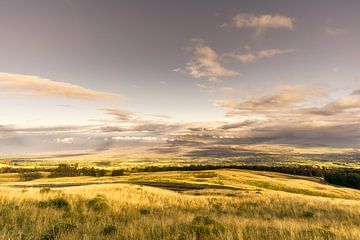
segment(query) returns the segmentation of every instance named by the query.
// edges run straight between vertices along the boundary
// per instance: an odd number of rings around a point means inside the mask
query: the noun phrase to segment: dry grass
[[[144,180],[175,182],[185,182],[195,184],[216,184],[235,187],[235,190],[221,189],[196,190],[181,193],[155,188],[124,184],[97,185],[43,190],[33,188],[17,189],[6,187],[0,188],[0,239],[134,239],[243,239],[249,240],[262,239],[276,240],[283,239],[332,239],[360,239],[360,191],[344,188],[339,188],[319,183],[319,179],[297,177],[284,174],[231,170],[220,170],[216,171],[156,173],[136,174],[122,178],[129,181]],[[298,189],[306,189],[316,194],[309,194]]]

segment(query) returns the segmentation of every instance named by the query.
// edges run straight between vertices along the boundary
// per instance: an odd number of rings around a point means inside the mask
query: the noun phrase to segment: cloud
[[[74,138],[73,137],[69,137],[67,138],[59,138],[55,139],[55,142],[65,144],[72,144],[74,142]]]
[[[256,100],[249,100],[238,102],[231,100],[227,99],[216,102],[216,106],[222,107],[230,110],[236,114],[240,113],[244,111],[257,112],[263,112],[277,110],[287,108],[294,104],[302,102],[308,98],[308,97],[322,95],[324,92],[317,88],[301,85],[278,85],[278,91],[270,95],[261,97]]]
[[[120,141],[135,141],[133,140],[137,141],[139,140],[146,141],[157,141],[158,139],[157,137],[151,136],[144,136],[140,137],[136,136],[115,136],[117,137],[112,137],[113,140]]]
[[[75,132],[79,132],[91,130],[92,126],[90,126],[82,125],[84,126],[76,125],[52,126],[40,126],[26,127],[7,125],[0,125],[0,137],[2,133],[3,134],[17,133],[33,135],[34,134],[45,133],[58,133]]]
[[[246,120],[244,121],[232,123],[227,123],[220,126],[218,128],[223,130],[227,130],[236,129],[244,127],[248,127],[255,124],[259,122],[258,120]]]
[[[296,51],[295,49],[283,49],[285,50],[279,49],[265,49],[267,50],[263,50],[253,53],[242,54],[234,52],[232,53],[227,53],[223,55],[224,58],[229,59],[233,59],[242,63],[252,63],[257,62],[262,59],[265,58],[271,58],[275,56],[290,53],[292,53]]]
[[[196,86],[199,87],[201,92],[212,93],[220,93],[228,95],[233,95],[235,96],[240,94],[240,90],[237,89],[232,87],[223,87],[215,88],[214,86],[204,85],[206,84],[197,83]]]
[[[306,111],[305,112],[313,114],[323,115],[327,116],[334,115],[345,112],[351,110],[360,110],[360,96],[358,96],[353,92],[351,95],[343,97],[328,104],[320,108],[314,108],[306,109]]]
[[[129,130],[123,127],[115,126],[104,126],[100,128],[100,131],[105,132],[126,132]]]
[[[17,90],[23,91],[23,95],[40,96],[59,97],[75,99],[98,100],[108,100],[119,99],[124,98],[118,94],[98,91],[80,86],[68,83],[55,81],[43,78],[37,76],[16,74],[10,73],[0,72],[0,86],[2,89]]]
[[[257,15],[250,13],[240,13],[242,14],[237,14],[232,20],[232,25],[235,27],[240,29],[245,28],[255,29],[256,33],[256,35],[260,35],[270,29],[285,29],[292,30],[294,27],[294,20],[291,18],[287,16],[281,15],[272,15],[268,14],[264,15]]]
[[[117,109],[110,108],[100,109],[106,112],[105,113],[109,115],[115,116],[118,120],[125,121],[132,119],[134,115],[133,113],[127,110],[123,109]]]
[[[353,91],[351,95],[360,95],[360,89],[357,89]]]
[[[240,95],[241,91],[235,88],[231,87],[222,87],[218,89],[218,91],[224,94],[232,95],[237,96],[235,95]]]
[[[205,44],[203,40],[197,39],[193,39],[192,42],[196,45],[190,49],[193,51],[193,59],[186,64],[186,69],[187,73],[196,78],[207,78],[211,82],[215,82],[222,81],[218,78],[225,77],[231,77],[240,75],[238,72],[228,69],[221,65],[219,56],[215,51]]]
[[[336,27],[326,27],[325,29],[325,33],[331,36],[335,37],[343,35],[347,32],[346,31],[344,28]]]

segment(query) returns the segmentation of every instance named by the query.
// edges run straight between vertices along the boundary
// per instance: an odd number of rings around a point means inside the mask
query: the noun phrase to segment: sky
[[[360,2],[353,0],[338,1],[332,0],[301,1],[259,0],[238,1],[200,0],[195,1],[143,0],[60,0],[56,1],[38,0],[0,0],[0,155],[72,151],[90,151],[99,152],[112,148],[121,150],[126,147],[151,146],[170,143],[178,139],[198,139],[223,144],[260,143],[343,146],[360,147],[360,32],[358,25],[360,21]]]

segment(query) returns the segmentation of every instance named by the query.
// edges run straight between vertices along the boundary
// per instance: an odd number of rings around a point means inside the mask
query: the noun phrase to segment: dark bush
[[[58,209],[69,210],[71,206],[69,202],[64,198],[63,197],[59,197],[59,198],[50,199],[46,201],[40,201],[38,205],[39,207],[44,208],[51,208]]]
[[[52,190],[51,189],[50,187],[43,187],[45,188],[41,188],[39,192],[42,193],[48,193]]]
[[[99,212],[100,211],[104,211],[108,210],[109,206],[106,199],[102,196],[98,196],[92,199],[87,202],[87,207],[92,210],[95,211]]]
[[[113,235],[116,231],[117,230],[116,226],[112,225],[109,225],[105,226],[101,232],[101,234],[106,236]]]
[[[60,222],[52,226],[41,238],[41,240],[54,240],[58,239],[59,235],[62,233],[69,233],[74,231],[77,227],[75,224],[68,223],[64,223]]]
[[[314,217],[314,213],[309,211],[307,211],[303,213],[303,217],[306,218],[313,218]]]
[[[123,176],[124,174],[124,170],[122,169],[114,169],[113,171],[112,169],[111,176]]]
[[[41,178],[42,176],[40,172],[22,172],[21,174],[20,172],[20,177],[22,181],[30,181],[32,180]]]
[[[140,211],[140,214],[145,215],[151,214],[150,213],[150,209],[144,208],[142,208],[138,211]]]

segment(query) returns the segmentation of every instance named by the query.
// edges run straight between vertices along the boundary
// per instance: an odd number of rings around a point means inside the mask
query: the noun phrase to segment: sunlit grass
[[[244,239],[248,240],[267,239],[360,239],[360,191],[346,188],[340,188],[320,183],[319,179],[308,177],[304,178],[285,174],[240,170],[218,170],[214,171],[182,172],[138,173],[120,177],[108,177],[107,181],[114,180],[122,180],[131,182],[144,181],[215,185],[232,186],[232,189],[215,189],[193,190],[180,193],[158,188],[125,184],[94,185],[64,188],[56,188],[43,190],[38,188],[16,188],[4,187],[0,188],[0,223],[2,227],[0,231],[0,239],[171,239]],[[25,183],[28,184],[58,182],[74,182],[99,181],[99,178],[83,177],[74,178],[40,179]],[[263,184],[255,184],[251,181],[258,181]],[[300,189],[306,189],[312,193],[304,192]]]

